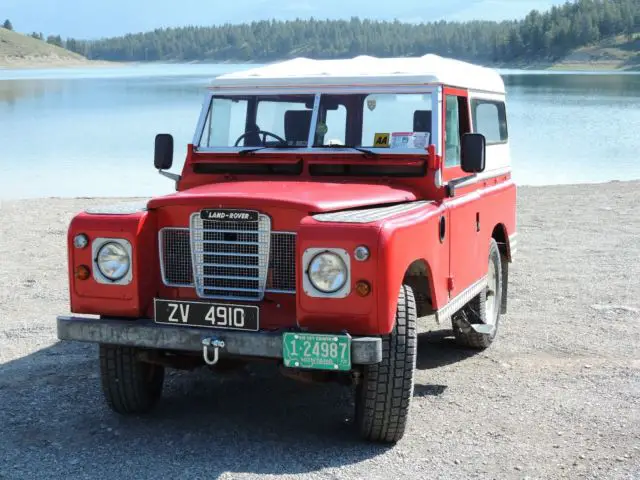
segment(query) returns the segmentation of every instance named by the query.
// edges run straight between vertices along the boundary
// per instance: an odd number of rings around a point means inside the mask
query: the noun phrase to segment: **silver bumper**
[[[224,341],[225,347],[221,355],[231,355],[281,359],[283,347],[281,333],[265,332],[245,332],[203,329],[199,328],[159,325],[148,319],[130,320],[120,320],[104,318],[98,319],[81,317],[57,316],[57,335],[60,340],[76,341],[189,352],[202,352],[202,340],[213,337]],[[382,343],[380,337],[353,337],[352,342],[352,365],[367,365],[379,363],[382,359]]]

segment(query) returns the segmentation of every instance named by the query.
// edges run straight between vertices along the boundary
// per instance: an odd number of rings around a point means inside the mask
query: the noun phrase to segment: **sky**
[[[395,20],[414,22],[481,19],[496,20],[522,18],[532,9],[545,10],[556,4],[562,4],[566,0],[396,0],[392,2],[377,0],[140,0],[110,0],[106,1],[84,0],[0,0],[0,22],[7,18],[11,20],[16,30],[24,33],[41,32],[45,35],[59,34],[64,38],[72,37],[90,39],[151,30],[158,28],[191,25],[213,25],[225,23],[240,23],[255,20],[309,18],[349,18],[353,16],[382,20]]]

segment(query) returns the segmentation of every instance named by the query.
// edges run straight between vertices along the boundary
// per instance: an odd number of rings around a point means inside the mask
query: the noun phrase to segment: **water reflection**
[[[248,65],[153,65],[121,68],[26,71],[0,71],[0,167],[0,198],[43,196],[151,195],[172,192],[173,183],[157,175],[152,165],[154,137],[159,132],[174,134],[176,147],[174,172],[180,173],[187,143],[191,141],[205,89],[210,79],[225,71],[252,67]],[[508,96],[509,127],[515,179],[522,184],[576,183],[640,178],[640,139],[634,126],[640,125],[640,75],[504,73]]]

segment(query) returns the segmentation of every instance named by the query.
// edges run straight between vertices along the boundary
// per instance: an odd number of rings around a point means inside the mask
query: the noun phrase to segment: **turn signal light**
[[[89,279],[91,274],[90,273],[89,267],[88,267],[84,265],[81,265],[75,268],[75,278],[79,280],[85,280]]]
[[[364,297],[368,296],[371,292],[371,286],[367,281],[361,280],[356,283],[355,288],[356,292],[359,296]]]

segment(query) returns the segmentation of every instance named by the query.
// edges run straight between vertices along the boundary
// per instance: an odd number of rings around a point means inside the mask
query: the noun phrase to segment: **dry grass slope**
[[[61,65],[80,65],[90,62],[85,57],[62,48],[58,47],[28,36],[8,30],[0,28],[0,67],[60,66]]]

